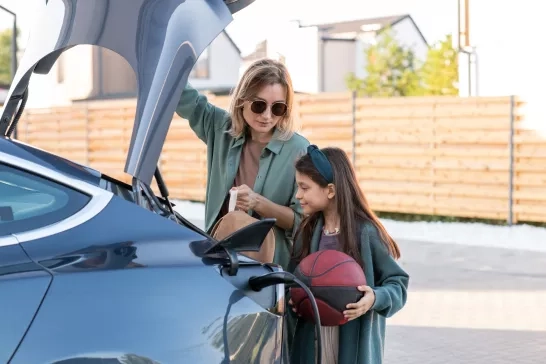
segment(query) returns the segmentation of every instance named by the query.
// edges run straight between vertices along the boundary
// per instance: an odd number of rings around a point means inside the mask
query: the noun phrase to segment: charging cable
[[[266,287],[283,283],[284,284],[291,284],[295,283],[303,289],[311,302],[314,316],[315,326],[315,333],[317,344],[317,353],[316,363],[321,364],[322,358],[322,344],[320,328],[321,326],[320,317],[316,301],[309,287],[302,282],[291,273],[284,271],[268,273],[260,276],[252,276],[248,282],[251,289],[255,291],[259,291]]]

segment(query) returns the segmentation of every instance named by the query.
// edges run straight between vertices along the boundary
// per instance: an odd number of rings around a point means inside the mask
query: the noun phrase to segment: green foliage
[[[366,66],[365,67],[365,78],[357,78],[353,72],[346,77],[346,84],[349,90],[356,91],[359,96],[379,97],[438,95],[458,95],[458,54],[452,45],[452,37],[449,35],[429,49],[426,60],[420,65],[412,49],[399,44],[392,29],[386,29],[377,36],[377,43],[369,46],[365,51]]]
[[[346,81],[347,85],[350,90],[355,91],[361,96],[378,97],[401,96],[411,96],[416,94],[420,90],[419,82],[417,61],[413,52],[410,48],[402,46],[396,41],[394,32],[390,29],[385,29],[377,38],[377,43],[369,46],[365,51],[366,64],[365,71],[367,76],[363,79],[357,78],[353,73],[347,76]]]
[[[423,65],[420,74],[423,85],[423,95],[448,95],[455,96],[459,94],[458,85],[458,51],[453,47],[451,35],[447,35],[444,39],[438,42],[428,50],[427,58]]]
[[[11,47],[12,31],[11,29],[7,29],[0,32],[0,84],[11,84],[11,61],[12,53]]]

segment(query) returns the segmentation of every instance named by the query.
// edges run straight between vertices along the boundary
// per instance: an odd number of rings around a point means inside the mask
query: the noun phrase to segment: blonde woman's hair
[[[285,88],[286,96],[287,112],[278,123],[275,127],[280,131],[278,139],[283,140],[288,140],[294,134],[294,124],[292,114],[294,95],[292,81],[288,71],[284,64],[275,60],[265,58],[256,61],[249,66],[242,76],[240,81],[232,94],[229,110],[231,115],[232,123],[229,133],[234,137],[241,137],[246,131],[248,125],[243,116],[243,103],[245,100],[252,101],[264,86],[279,84]]]

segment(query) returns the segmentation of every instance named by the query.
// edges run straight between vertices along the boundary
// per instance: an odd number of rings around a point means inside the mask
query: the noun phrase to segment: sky
[[[256,0],[253,4],[236,14],[232,23],[228,26],[227,30],[244,54],[252,51],[257,43],[266,38],[269,33],[275,31],[275,23],[291,20],[301,20],[303,24],[329,22],[402,14],[410,14],[424,34],[426,39],[431,43],[456,30],[457,20],[457,0],[384,0],[380,1],[366,0]],[[24,49],[29,33],[30,27],[36,14],[35,10],[43,0],[0,0],[0,5],[4,6],[17,14],[17,20],[22,32],[19,45]],[[12,26],[12,17],[0,11],[0,29]]]
[[[446,34],[456,31],[457,23],[457,0],[350,0],[256,0],[255,3],[235,15],[235,19],[229,26],[227,30],[244,52],[251,51],[254,45],[267,36],[269,32],[275,32],[275,22],[293,20],[300,20],[303,24],[324,23],[385,16],[407,14],[411,15],[430,44],[442,38]]]
[[[542,2],[534,0],[470,0],[471,43],[478,50],[480,67],[479,74],[479,96],[502,96],[516,94],[528,101],[530,107],[536,108],[536,120],[546,126],[546,110],[543,106],[542,97],[546,76],[543,72],[542,37],[536,29],[542,21]],[[276,25],[291,20],[299,20],[304,24],[311,24],[368,18],[382,16],[410,14],[430,45],[443,38],[446,34],[457,33],[457,0],[255,0],[255,2],[235,15],[232,23],[226,29],[244,54],[252,52],[256,44],[275,32]],[[38,6],[45,0],[0,0],[0,4],[18,13],[18,23],[21,29],[20,47],[24,49]],[[12,17],[0,11],[0,29],[12,27]]]

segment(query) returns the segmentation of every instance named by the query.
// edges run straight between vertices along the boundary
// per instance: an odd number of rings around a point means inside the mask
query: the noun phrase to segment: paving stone
[[[546,254],[514,250],[456,245],[401,241],[402,258],[400,263],[411,275],[407,306],[388,321],[384,364],[437,364],[474,363],[495,364],[538,364],[546,361]]]

